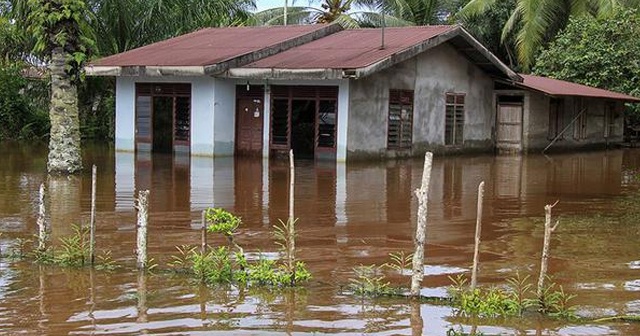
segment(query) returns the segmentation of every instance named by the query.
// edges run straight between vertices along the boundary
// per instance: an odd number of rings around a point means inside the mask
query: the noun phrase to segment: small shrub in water
[[[241,223],[241,219],[240,218],[225,210],[220,208],[208,208],[205,212],[205,216],[206,220],[210,223],[207,229],[209,232],[216,233],[220,233],[226,236],[232,236],[235,231]]]
[[[353,268],[356,277],[349,279],[348,289],[356,295],[361,296],[376,297],[378,296],[391,295],[397,292],[394,289],[390,287],[390,283],[386,279],[385,275],[381,271],[381,266],[371,265],[365,266],[364,264]]]
[[[106,250],[101,253],[102,254],[97,255],[97,262],[95,266],[95,269],[99,270],[108,271],[112,271],[118,268],[118,266],[113,258],[110,250]]]
[[[88,228],[83,228],[77,225],[72,225],[73,234],[67,237],[60,238],[61,246],[61,251],[55,258],[56,263],[64,266],[77,267],[81,267],[88,261],[89,251],[89,240],[88,235],[89,231]]]
[[[388,253],[391,261],[385,264],[388,267],[400,273],[400,274],[404,274],[407,270],[411,269],[412,260],[413,256],[413,253],[405,254],[404,250],[399,252],[394,252]]]

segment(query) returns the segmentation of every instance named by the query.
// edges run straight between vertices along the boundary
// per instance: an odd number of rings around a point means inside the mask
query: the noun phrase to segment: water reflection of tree
[[[373,333],[385,331],[389,331],[391,325],[395,325],[400,321],[408,319],[411,321],[411,306],[406,304],[406,302],[398,303],[397,299],[392,301],[388,301],[383,299],[370,300],[366,299],[361,302],[360,310],[357,315],[357,317],[365,322],[364,333]]]

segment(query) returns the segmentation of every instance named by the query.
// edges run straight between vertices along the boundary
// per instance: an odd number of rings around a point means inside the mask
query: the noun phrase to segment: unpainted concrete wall
[[[371,76],[350,82],[348,140],[348,159],[403,156],[420,156],[425,150],[446,151],[493,150],[492,131],[494,121],[493,94],[493,80],[479,68],[470,62],[448,44],[443,44],[413,58]],[[390,89],[414,90],[413,143],[412,150],[399,152],[387,150],[387,126],[389,94]],[[444,146],[445,111],[445,96],[447,92],[465,94],[465,110],[464,143],[462,147]]]
[[[574,123],[564,132],[562,136],[550,149],[563,149],[595,147],[601,147],[605,145],[623,142],[623,104],[616,101],[616,117],[613,121],[615,125],[612,131],[607,138],[604,137],[605,131],[605,109],[607,101],[603,99],[591,98],[568,97],[562,98],[563,122],[562,129],[572,123],[573,119],[581,112],[577,102],[578,98],[583,100],[582,106],[586,108],[586,133],[584,138],[575,138],[574,132],[579,123]],[[526,138],[525,149],[531,151],[545,148],[551,141],[548,135],[550,98],[542,93],[530,92],[527,96],[529,100],[528,122],[524,126],[524,133]]]

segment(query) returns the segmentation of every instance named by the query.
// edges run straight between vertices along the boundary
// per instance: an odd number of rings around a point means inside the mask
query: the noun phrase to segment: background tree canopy
[[[598,19],[589,16],[585,16],[572,19],[566,27],[549,46],[538,55],[534,72],[540,75],[561,79],[620,92],[640,97],[640,16],[636,10],[624,10],[607,19]]]

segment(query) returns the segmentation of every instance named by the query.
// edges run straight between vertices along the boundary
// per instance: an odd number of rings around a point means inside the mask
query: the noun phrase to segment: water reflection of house
[[[385,29],[384,46],[380,29],[343,30],[335,24],[302,26],[213,28],[203,30],[98,60],[86,70],[93,75],[116,76],[116,146],[117,150],[189,153],[193,155],[220,156],[238,155],[272,157],[293,149],[297,156],[341,161],[356,159],[419,155],[427,149],[443,151],[510,149],[521,150],[542,147],[568,126],[574,126],[573,141],[569,141],[571,130],[566,131],[559,145],[572,146],[620,141],[621,127],[620,102],[639,99],[602,90],[596,91],[564,82],[515,74],[460,26],[399,27]],[[560,87],[574,90],[554,90]]]

